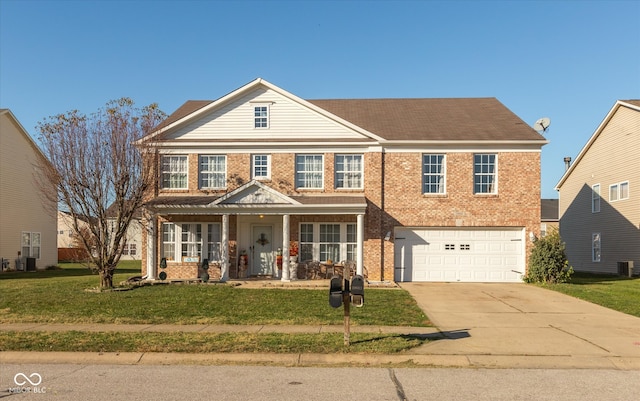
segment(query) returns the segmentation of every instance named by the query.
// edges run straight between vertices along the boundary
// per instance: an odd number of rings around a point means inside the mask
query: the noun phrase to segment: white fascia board
[[[532,143],[532,141],[487,141],[483,142],[473,141],[423,141],[400,144],[393,146],[385,145],[384,153],[401,153],[423,151],[435,151],[451,153],[464,153],[482,151],[521,152],[531,152],[540,153],[544,144],[549,143],[546,141],[537,141]]]
[[[620,106],[628,107],[640,111],[639,107],[618,100],[610,110],[581,150],[578,155],[570,166],[565,172],[556,185],[554,189],[559,191],[561,187],[574,170],[576,165],[580,162],[592,145],[596,140],[609,122]]]
[[[364,214],[366,211],[366,204],[355,204],[351,205],[337,204],[307,205],[253,205],[223,204],[212,207],[210,205],[196,206],[191,205],[179,206],[155,206],[154,209],[159,215],[200,215],[223,214],[250,215],[281,215],[285,214],[296,215],[343,215]]]
[[[361,153],[380,152],[382,147],[376,146],[370,146],[369,144],[339,143],[287,143],[246,143],[240,144],[236,142],[223,142],[213,145],[210,143],[196,143],[182,144],[176,143],[159,145],[156,149],[161,154],[183,154],[196,153],[201,154],[212,153],[223,153],[227,154],[238,153],[298,153],[302,152],[307,153],[334,153],[338,152],[343,153]]]

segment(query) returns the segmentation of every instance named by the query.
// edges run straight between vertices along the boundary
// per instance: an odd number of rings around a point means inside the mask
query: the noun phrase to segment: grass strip
[[[599,275],[583,273],[577,273],[572,276],[570,283],[556,284],[540,284],[540,286],[615,310],[634,316],[640,317],[640,278],[632,278],[609,275]]]
[[[344,346],[342,333],[289,334],[277,333],[248,333],[244,332],[224,333],[161,333],[155,332],[139,333],[117,332],[85,332],[77,331],[55,332],[22,332],[9,331],[0,333],[0,351],[92,352],[165,352],[188,353],[343,353],[388,354],[399,353],[421,345],[428,341],[424,336],[416,336],[396,334],[351,333],[351,343],[349,347]]]

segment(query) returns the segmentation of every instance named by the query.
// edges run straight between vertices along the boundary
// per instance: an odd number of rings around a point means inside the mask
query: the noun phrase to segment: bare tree
[[[133,144],[149,133],[166,115],[154,104],[138,109],[129,97],[107,102],[106,107],[88,117],[76,110],[50,117],[37,124],[43,149],[51,165],[40,164],[37,179],[56,183],[55,191],[46,191],[47,186],[41,185],[43,195],[71,213],[74,231],[82,233],[80,220],[89,216],[87,227],[91,234],[81,236],[81,243],[88,253],[91,261],[100,275],[102,288],[112,288],[114,272],[121,256],[128,227],[135,213],[143,205],[145,192],[154,184],[154,169],[145,167],[143,154],[146,150],[144,143]],[[107,209],[111,204],[115,211],[115,218],[108,218]]]

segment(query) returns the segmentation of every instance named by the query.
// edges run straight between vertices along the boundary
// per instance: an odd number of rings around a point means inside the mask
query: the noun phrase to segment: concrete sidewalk
[[[404,353],[389,355],[357,354],[310,354],[210,353],[204,354],[146,353],[0,352],[0,363],[159,364],[269,364],[293,366],[354,365],[364,366],[405,365],[451,367],[532,368],[576,368],[640,370],[640,319],[545,289],[523,284],[413,283],[401,283],[401,287],[408,290],[436,327],[351,326],[351,332],[389,333],[421,335],[434,340]],[[84,324],[83,325],[22,323],[0,325],[1,331],[56,331],[187,332],[220,333],[224,332],[281,333],[312,333],[343,332],[343,325],[287,326],[281,325],[150,325]]]

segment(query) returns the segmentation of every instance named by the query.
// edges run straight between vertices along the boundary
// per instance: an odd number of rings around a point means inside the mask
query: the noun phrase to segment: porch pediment
[[[275,205],[300,205],[301,203],[257,181],[254,180],[230,192],[210,203],[210,206],[225,205],[264,205],[268,204]]]

